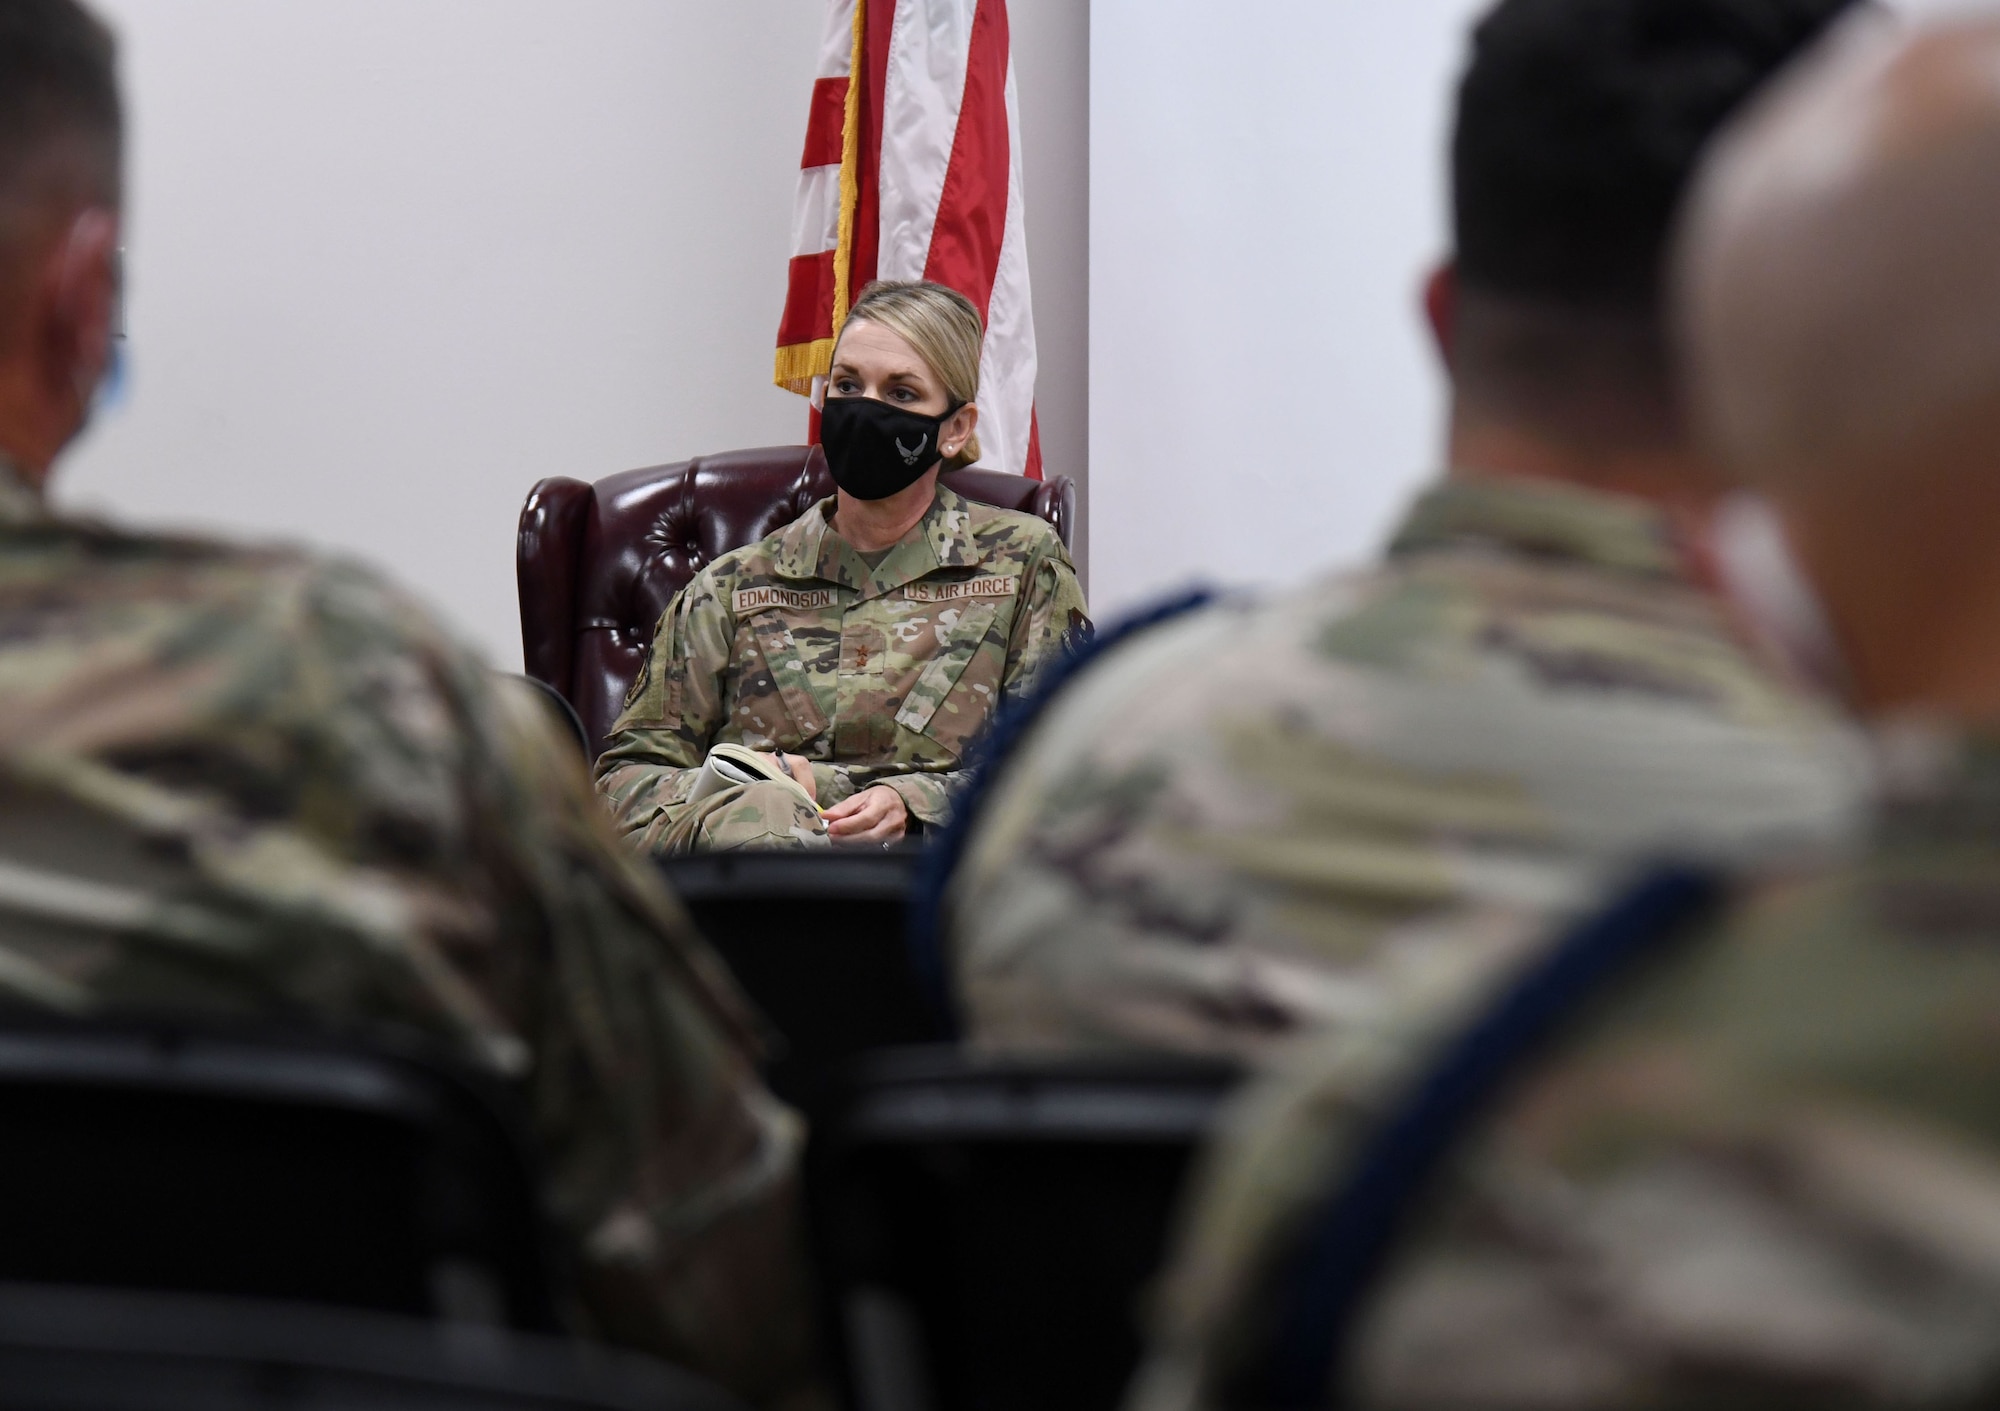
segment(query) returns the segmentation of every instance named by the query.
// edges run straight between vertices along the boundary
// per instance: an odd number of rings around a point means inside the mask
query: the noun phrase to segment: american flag
[[[798,188],[786,305],[779,331],[775,370],[777,384],[809,396],[829,369],[834,338],[857,292],[872,279],[928,279],[959,289],[980,309],[986,325],[979,396],[982,466],[1041,478],[1041,456],[1034,407],[1036,357],[1024,220],[1017,102],[1005,0],[830,0]]]

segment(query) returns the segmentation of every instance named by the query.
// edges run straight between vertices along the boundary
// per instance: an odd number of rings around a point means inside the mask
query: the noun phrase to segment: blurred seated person
[[[1662,248],[1698,153],[1724,119],[1846,7],[1850,0],[1502,0],[1476,25],[1450,152],[1456,255],[1428,283],[1428,316],[1452,386],[1444,478],[1420,494],[1374,569],[1337,574],[1267,600],[1216,605],[1149,632],[1097,661],[1060,696],[988,793],[948,905],[957,977],[974,1040],[993,1049],[1170,1049],[1262,1061],[1298,1035],[1370,1019],[1396,990],[1477,987],[1504,973],[1633,859],[1663,848],[1738,863],[1817,851],[1850,828],[1860,767],[1846,732],[1747,640],[1711,585],[1707,542],[1728,483],[1687,438],[1659,309]]]
[[[1732,135],[1701,184],[1682,248],[1691,399],[1720,457],[1770,499],[1828,626],[1847,700],[1874,725],[1884,798],[1865,853],[1812,879],[1772,878],[1717,922],[1632,965],[1576,1012],[1564,1041],[1519,1068],[1501,1101],[1464,1130],[1370,1300],[1329,1405],[1377,1408],[1565,1407],[1580,1411],[1720,1407],[1958,1408],[2000,1401],[2000,720],[2000,261],[2000,23],[1989,16],[1904,35],[1882,23],[1844,32]],[[1170,1331],[1138,1406],[1149,1411],[1246,1403],[1230,1391],[1296,1245],[1290,1233],[1415,1072],[1406,1052],[1370,1062],[1350,1044],[1332,1043],[1268,1085],[1226,1156],[1177,1275]]]
[[[670,604],[597,768],[598,783],[628,837],[649,853],[890,843],[947,818],[953,785],[970,746],[1003,701],[1018,696],[1062,647],[1088,631],[1084,600],[1060,537],[1041,519],[966,500],[938,483],[939,470],[976,462],[981,319],[971,302],[934,282],[876,282],[864,290],[837,337],[822,416],[822,443],[837,491],[789,526],[707,565]],[[792,780],[704,781],[704,762],[719,743],[772,755]]]
[[[73,1014],[173,1011],[415,1035],[512,1084],[540,1149],[550,1211],[572,1254],[589,1329],[680,1361],[766,1406],[811,1404],[810,1307],[795,1206],[801,1123],[762,1089],[746,1008],[673,899],[612,833],[574,751],[539,698],[494,676],[407,596],[362,567],[296,552],[126,531],[62,515],[45,496],[53,464],[82,427],[113,350],[121,224],[122,121],[112,36],[73,0],[0,0],[0,771],[71,799],[104,829],[102,849],[74,848],[81,876],[36,875],[38,838],[17,816],[0,939],[0,997]],[[188,910],[155,874],[175,872],[213,905]],[[104,873],[135,850],[146,865]]]

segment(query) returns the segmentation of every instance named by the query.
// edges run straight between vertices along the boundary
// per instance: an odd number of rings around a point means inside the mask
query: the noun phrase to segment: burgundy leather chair
[[[546,478],[532,489],[518,522],[517,573],[526,672],[558,690],[577,710],[592,743],[592,754],[599,752],[652,640],[658,620],[677,592],[709,561],[791,522],[835,488],[818,447],[789,446],[736,451],[618,474],[592,484],[564,477]],[[968,499],[1037,515],[1050,523],[1068,546],[1075,520],[1075,488],[1067,476],[1039,481],[977,469],[945,472],[944,483]]]

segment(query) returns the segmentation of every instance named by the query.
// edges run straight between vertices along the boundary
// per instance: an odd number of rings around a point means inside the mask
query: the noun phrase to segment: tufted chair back
[[[575,707],[598,753],[652,641],[657,622],[680,589],[709,561],[786,525],[834,491],[831,477],[818,447],[790,446],[730,452],[618,474],[592,484],[561,477],[545,479],[533,488],[521,514],[517,544],[517,573],[526,671],[560,691]],[[1075,515],[1075,485],[1065,476],[1038,482],[995,471],[947,471],[943,480],[965,498],[1039,515],[1069,544]]]

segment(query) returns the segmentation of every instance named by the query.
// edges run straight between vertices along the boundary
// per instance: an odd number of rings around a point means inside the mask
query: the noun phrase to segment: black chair
[[[0,1016],[0,1282],[157,1290],[322,1304],[554,1332],[560,1298],[534,1168],[510,1120],[510,1095],[412,1045],[228,1027],[180,1019],[74,1022],[12,1012]]]
[[[906,908],[917,851],[874,848],[810,853],[746,852],[665,859],[660,867],[704,934],[781,1038],[764,1075],[775,1094],[799,1106],[814,1106],[829,1079],[842,1073],[850,1060],[871,1049],[940,1041],[946,1025],[913,971],[906,938]]]
[[[1712,871],[1668,865],[1641,878],[1534,962],[1458,1038],[1442,1047],[1337,1177],[1328,1198],[1307,1227],[1276,1292],[1268,1348],[1229,1379],[1222,1403],[1265,1411],[1293,1411],[1345,1404],[1341,1393],[1356,1322],[1396,1246],[1453,1153],[1529,1065],[1593,1006],[1653,960],[1694,936],[1726,895],[1726,880]]]
[[[807,1166],[810,1209],[831,1326],[839,1328],[845,1388],[855,1411],[1071,1411],[1106,1411],[1117,1404],[1140,1355],[1142,1298],[1159,1266],[1188,1166],[1239,1074],[1233,1068],[1187,1060],[987,1061],[944,1048],[876,1055],[859,1066],[845,1091],[818,1114]]]
[[[304,1408],[379,1408],[383,1411],[742,1411],[738,1403],[703,1382],[651,1360],[598,1347],[497,1330],[298,1305],[26,1285],[0,1285],[0,1411],[300,1411]]]

